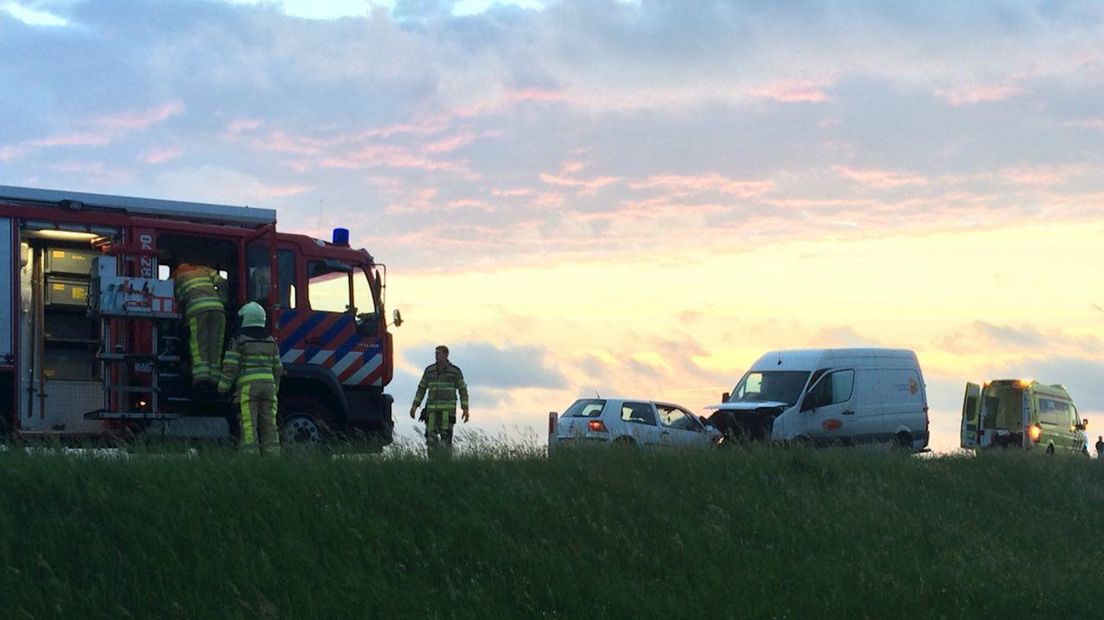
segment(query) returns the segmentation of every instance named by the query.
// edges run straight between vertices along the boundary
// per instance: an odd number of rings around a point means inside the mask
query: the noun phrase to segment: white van
[[[909,350],[870,348],[788,350],[768,352],[756,361],[731,392],[724,395],[709,421],[729,437],[740,440],[766,440],[805,443],[818,446],[887,443],[917,451],[925,449],[929,440],[928,406],[923,378],[915,353]]]

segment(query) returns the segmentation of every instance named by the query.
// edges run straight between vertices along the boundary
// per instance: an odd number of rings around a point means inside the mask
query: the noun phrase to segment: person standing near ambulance
[[[415,417],[419,406],[425,396],[426,405],[421,419],[427,424],[425,433],[427,449],[433,451],[441,448],[452,451],[453,427],[456,422],[456,403],[458,394],[464,423],[469,422],[469,401],[467,388],[461,369],[448,361],[449,350],[447,346],[441,345],[435,348],[435,363],[425,368],[410,410],[411,419]]]
[[[238,312],[241,322],[241,331],[230,343],[222,363],[222,373],[217,390],[224,394],[236,387],[232,401],[237,408],[241,432],[240,446],[247,450],[265,453],[279,453],[279,441],[277,425],[278,391],[283,369],[276,340],[265,330],[267,316],[262,306],[255,302],[247,302]]]
[[[218,381],[218,373],[225,333],[226,320],[225,311],[228,288],[226,280],[215,270],[207,266],[182,263],[176,266],[173,276],[176,296],[184,310],[184,319],[187,326],[193,388],[206,384],[213,385]]]

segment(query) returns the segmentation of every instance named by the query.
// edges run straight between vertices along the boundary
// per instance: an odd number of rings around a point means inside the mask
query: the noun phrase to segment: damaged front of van
[[[798,406],[820,357],[820,353],[813,351],[769,352],[754,363],[731,391],[722,397],[722,402],[710,408],[717,410],[709,418],[710,423],[723,433],[728,441],[764,441],[783,442],[802,437],[802,427],[795,419],[798,415]]]

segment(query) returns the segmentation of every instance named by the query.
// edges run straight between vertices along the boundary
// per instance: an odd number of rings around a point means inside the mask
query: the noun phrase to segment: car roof
[[[648,398],[638,398],[630,397],[616,396],[614,397],[581,397],[576,400],[603,400],[607,402],[641,402],[650,403],[659,406],[671,406],[689,410],[686,406],[668,401]]]

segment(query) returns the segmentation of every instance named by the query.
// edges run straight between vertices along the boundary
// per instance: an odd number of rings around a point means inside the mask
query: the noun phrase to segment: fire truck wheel
[[[298,397],[289,400],[285,403],[281,403],[280,412],[281,427],[280,432],[281,443],[286,446],[300,445],[305,446],[319,446],[326,440],[329,428],[327,423],[330,417],[329,411],[316,400],[308,397]]]

